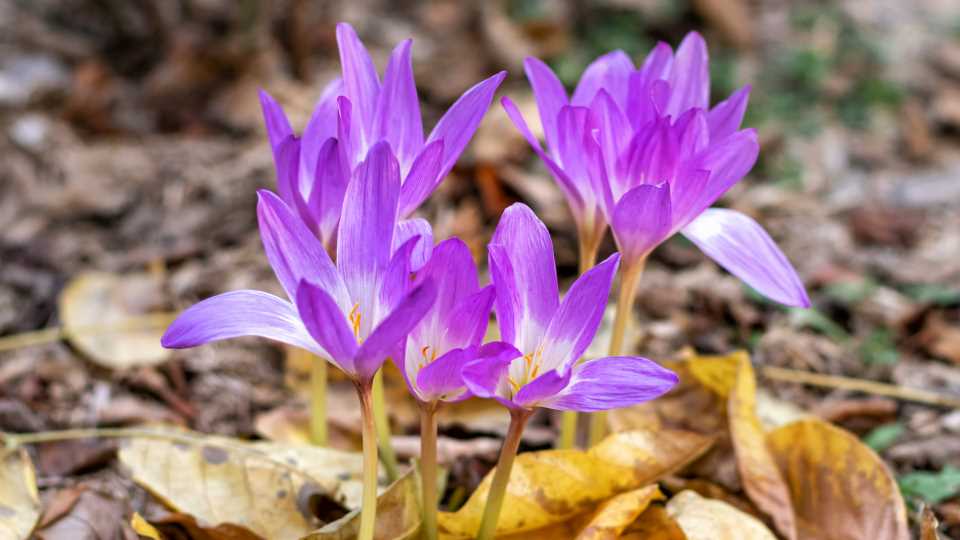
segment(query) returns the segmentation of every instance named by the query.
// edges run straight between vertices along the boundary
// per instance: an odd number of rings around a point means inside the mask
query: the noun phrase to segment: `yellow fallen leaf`
[[[551,450],[519,454],[514,464],[497,530],[498,535],[514,534],[538,529],[562,522],[591,509],[598,503],[618,494],[651,484],[659,478],[680,469],[704,453],[712,442],[711,438],[677,430],[626,432],[613,434],[589,451],[575,450]],[[492,470],[460,510],[454,513],[441,513],[439,519],[441,530],[454,537],[472,538],[478,528],[492,477]]]
[[[154,494],[173,510],[189,514],[206,525],[230,524],[242,527],[265,538],[298,538],[321,525],[311,509],[316,497],[322,497],[351,510],[358,504],[360,489],[348,487],[359,483],[361,460],[360,455],[316,447],[290,447],[269,443],[251,443],[220,437],[207,437],[181,432],[171,432],[154,437],[132,438],[125,442],[119,453],[120,461],[131,470],[134,480]]]
[[[683,491],[670,499],[666,506],[666,511],[676,522],[683,531],[688,540],[776,540],[775,536],[765,525],[755,518],[722,501],[704,498],[692,491]]]
[[[729,394],[728,409],[731,438],[735,453],[737,466],[744,489],[757,508],[771,517],[778,531],[789,540],[797,539],[794,513],[788,488],[774,459],[767,447],[764,430],[756,411],[756,381],[749,357],[745,354],[730,355],[737,360],[736,380]]]
[[[91,360],[107,368],[120,369],[160,363],[170,357],[171,351],[160,346],[160,339],[172,319],[170,314],[147,315],[156,298],[160,297],[156,280],[148,274],[135,274],[119,275],[97,272],[79,274],[67,284],[59,298],[59,311],[64,333],[71,343]]]
[[[924,507],[921,513],[921,535],[920,540],[939,540],[938,528],[939,524],[937,519],[933,512],[929,506],[924,506]]]
[[[676,522],[667,512],[665,507],[660,505],[650,505],[637,519],[633,525],[621,536],[621,540],[687,540],[686,535]]]
[[[795,422],[774,430],[767,435],[767,444],[788,486],[797,520],[797,535],[804,540],[836,540],[856,538],[875,540],[907,540],[909,536],[905,506],[897,485],[890,471],[879,457],[856,437],[844,430],[821,420],[809,419]]]
[[[724,398],[728,396],[734,387],[737,376],[738,367],[744,358],[748,358],[746,351],[737,351],[728,355],[722,356],[694,356],[687,361],[690,374],[704,386]]]
[[[25,450],[21,448],[13,450],[0,450],[2,457],[0,464],[0,537],[14,540],[25,539],[29,537],[40,515],[40,506],[33,464]]]
[[[664,498],[657,485],[650,485],[642,488],[617,495],[601,505],[584,528],[576,538],[578,540],[614,540],[620,537],[621,533],[636,520],[652,501]]]
[[[405,474],[378,496],[375,531],[374,536],[375,540],[403,540],[415,538],[419,531],[421,520],[421,514],[419,502],[419,478],[415,468]],[[357,537],[360,524],[360,510],[358,509],[343,517],[305,536],[301,540],[351,540]]]
[[[131,525],[133,529],[138,535],[147,537],[152,540],[163,540],[158,530],[148,522],[138,513],[135,511],[131,519]]]

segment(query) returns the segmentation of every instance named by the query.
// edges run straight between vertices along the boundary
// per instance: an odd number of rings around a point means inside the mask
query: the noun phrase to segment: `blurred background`
[[[710,46],[713,99],[717,102],[745,83],[754,86],[745,124],[760,129],[761,157],[753,172],[720,202],[756,217],[777,240],[810,288],[813,310],[787,310],[762,300],[678,237],[656,251],[641,284],[633,347],[651,358],[673,358],[686,346],[708,354],[748,347],[757,363],[926,389],[960,400],[960,4],[954,0],[599,0],[407,1],[353,0],[5,0],[0,3],[0,431],[24,431],[168,421],[206,432],[244,436],[263,435],[279,416],[302,409],[302,371],[274,344],[241,340],[175,353],[159,350],[157,328],[121,334],[107,327],[133,314],[174,312],[215,293],[242,287],[281,292],[264,258],[256,228],[255,189],[274,186],[273,164],[255,91],[264,87],[282,103],[299,131],[324,85],[339,72],[334,24],[352,22],[381,70],[393,44],[412,35],[415,76],[428,129],[465,89],[502,68],[511,71],[499,94],[509,94],[532,119],[536,109],[520,63],[529,54],[545,59],[569,86],[595,56],[620,47],[638,62],[659,39],[675,46],[689,30],[701,31]],[[503,114],[497,99],[459,164],[421,211],[434,223],[437,239],[459,234],[482,260],[484,247],[501,210],[518,199],[531,205],[552,229],[562,280],[577,272],[575,229],[558,188]],[[960,410],[764,380],[760,385],[785,402],[815,412],[867,438],[902,478],[921,472],[927,487],[903,486],[909,500],[928,499],[955,533],[960,523]],[[467,409],[445,423],[445,434],[499,433],[507,419]],[[345,397],[337,415],[342,446],[355,444],[356,409]],[[480,479],[498,446],[453,472],[467,485]],[[416,434],[415,412],[396,409],[396,432]],[[53,457],[40,462],[41,472],[76,473]],[[545,446],[550,437],[531,429],[528,444]]]

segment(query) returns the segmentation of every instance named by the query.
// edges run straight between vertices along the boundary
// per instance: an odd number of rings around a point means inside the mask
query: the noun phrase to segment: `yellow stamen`
[[[354,334],[358,340],[360,336],[361,314],[359,310],[360,306],[359,303],[356,303],[351,310],[348,316],[349,321],[351,322]]]

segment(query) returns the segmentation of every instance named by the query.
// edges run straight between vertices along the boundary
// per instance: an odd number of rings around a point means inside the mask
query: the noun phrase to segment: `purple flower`
[[[753,167],[760,149],[754,129],[739,129],[747,104],[749,86],[739,90],[724,101],[709,109],[709,80],[707,47],[698,33],[690,33],[675,53],[664,42],[657,45],[638,70],[622,50],[600,57],[587,68],[570,99],[559,80],[542,61],[529,57],[525,62],[525,71],[533,88],[548,149],[542,149],[515,105],[507,98],[501,100],[509,116],[553,174],[568,200],[582,238],[599,238],[609,223],[627,267],[633,265],[674,233],[681,232],[718,263],[763,294],[783,304],[807,307],[810,303],[798,275],[766,232],[751,218],[729,209],[707,209]]]
[[[432,305],[436,296],[436,288],[429,279],[412,288],[410,280],[410,257],[418,238],[410,239],[391,256],[400,188],[399,168],[387,142],[375,144],[349,184],[340,220],[337,262],[335,266],[319,241],[291,208],[272,192],[261,190],[257,209],[261,236],[269,262],[291,302],[260,291],[244,290],[225,293],[200,302],[182,313],[168,329],[162,339],[163,347],[184,348],[238,336],[260,336],[303,348],[329,360],[359,382],[367,382]]]
[[[460,239],[452,238],[437,244],[429,261],[417,274],[415,283],[431,281],[437,285],[437,300],[409,335],[404,354],[397,357],[397,363],[414,397],[424,403],[439,401],[458,401],[470,397],[460,375],[463,365],[476,359],[480,353],[480,344],[486,332],[494,299],[493,285],[480,288],[476,266],[468,247]]]
[[[377,142],[386,140],[396,153],[402,182],[399,198],[399,217],[407,217],[426,199],[449,172],[474,133],[491,102],[493,95],[506,73],[501,72],[473,86],[454,103],[425,140],[411,60],[411,39],[397,45],[391,54],[382,82],[366,49],[350,25],[341,22],[336,28],[343,77],[335,80],[326,87],[301,137],[295,135],[280,105],[262,90],[260,96],[269,139],[274,153],[278,179],[278,191],[286,203],[296,210],[326,245],[332,245],[346,187],[352,171]]]
[[[626,356],[607,357],[578,363],[579,359],[595,336],[607,303],[610,286],[619,262],[619,255],[615,254],[580,277],[571,287],[561,303],[559,297],[556,269],[550,236],[545,226],[526,205],[514,204],[504,212],[489,247],[490,268],[496,292],[496,311],[503,343],[485,345],[485,357],[463,367],[462,378],[469,389],[475,396],[492,398],[513,409],[544,407],[561,410],[595,411],[628,406],[660,396],[677,383],[677,375],[645,358]]]

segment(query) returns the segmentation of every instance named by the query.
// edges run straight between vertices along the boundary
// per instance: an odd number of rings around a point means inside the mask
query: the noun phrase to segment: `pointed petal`
[[[465,364],[476,360],[478,353],[478,347],[469,347],[449,351],[435,360],[427,364],[418,372],[416,384],[419,397],[425,401],[431,401],[447,397],[457,398],[466,390],[461,373]]]
[[[651,400],[664,394],[677,384],[678,378],[676,374],[647,359],[638,357],[608,357],[585,362],[573,368],[573,376],[565,389],[552,398],[541,402],[539,406],[560,410],[571,410],[585,412],[606,410],[631,406],[642,402]]]
[[[344,313],[331,296],[320,287],[307,281],[302,281],[299,285],[296,295],[296,305],[304,324],[314,340],[320,344],[329,355],[331,359],[350,375],[357,375],[354,360],[358,350],[356,337],[349,326]]]
[[[608,302],[610,287],[621,257],[618,253],[613,255],[580,277],[573,283],[547,329],[542,341],[542,350],[541,371],[556,370],[566,374],[577,361],[593,340],[599,327]]]
[[[430,259],[417,275],[417,282],[432,280],[438,289],[438,299],[432,310],[440,321],[447,322],[452,312],[463,299],[479,290],[479,280],[475,262],[468,246],[458,238],[454,237],[437,244]]]
[[[425,146],[413,162],[401,188],[400,199],[400,208],[399,215],[403,217],[408,216],[414,212],[432,193],[443,179],[440,175],[440,169],[443,163],[445,145],[443,140],[436,140]]]
[[[256,336],[271,339],[308,350],[320,356],[326,356],[325,352],[316,341],[311,338],[293,305],[282,299],[264,292],[252,290],[241,290],[226,293],[207,299],[192,306],[177,317],[161,338],[161,345],[167,348],[188,348],[215,341],[244,336]]]
[[[719,141],[734,133],[739,129],[746,111],[751,87],[748,85],[738,90],[727,99],[719,103],[710,110],[707,118],[711,140]]]
[[[349,170],[339,142],[336,138],[328,138],[320,149],[315,163],[314,182],[309,197],[308,205],[310,212],[317,224],[321,240],[324,245],[329,245],[334,240],[342,209],[344,197],[349,180]]]
[[[450,171],[476,130],[489,107],[495,92],[507,73],[503,71],[475,85],[461,96],[442,117],[431,133],[428,142],[439,140],[444,140],[444,157],[440,175],[441,181]]]
[[[678,158],[682,163],[702,153],[708,146],[710,139],[709,125],[706,112],[701,109],[690,109],[677,120],[673,128],[677,135],[679,142],[679,153]]]
[[[442,340],[445,347],[464,347],[470,345],[479,345],[485,336],[489,323],[490,314],[495,296],[495,290],[493,286],[489,285],[461,300],[453,310],[449,318],[447,328]]]
[[[555,151],[558,139],[557,121],[560,110],[568,101],[566,92],[561,82],[550,68],[538,58],[529,57],[524,60],[524,69],[528,80],[532,88],[537,105],[547,144],[551,151]]]
[[[379,284],[379,305],[376,309],[375,313],[386,313],[395,308],[411,289],[413,284],[411,280],[412,273],[411,262],[411,256],[420,241],[419,235],[410,238],[395,250]]]
[[[667,107],[667,113],[675,118],[690,108],[698,108],[706,110],[709,106],[710,81],[709,76],[709,61],[706,43],[697,32],[691,32],[683,40],[677,50],[670,80],[670,84],[672,89],[670,101]]]
[[[302,136],[301,176],[311,180],[318,166],[318,161],[322,147],[330,138],[337,137],[338,127],[339,106],[337,98],[343,93],[342,79],[336,78],[326,86],[316,104]],[[307,182],[307,193],[314,182]]]
[[[376,285],[390,260],[393,237],[397,219],[397,205],[400,186],[399,168],[388,143],[382,141],[371,148],[367,158],[360,166],[356,175],[348,185],[339,227],[337,251],[337,264],[353,299],[361,304],[361,311],[369,313],[372,308]]]
[[[483,398],[502,398],[498,393],[498,389],[505,384],[509,366],[512,361],[522,355],[518,350],[508,343],[502,342],[491,342],[480,347],[479,358],[463,366],[461,373],[463,381],[473,395]],[[513,404],[503,403],[508,406]]]
[[[780,303],[790,306],[809,307],[810,303],[802,282],[785,256],[762,227],[750,217],[734,210],[715,208],[707,210],[683,229],[683,234],[715,261],[762,294]]]
[[[543,401],[551,398],[561,391],[569,384],[572,373],[568,370],[562,373],[558,371],[552,370],[541,375],[525,385],[518,391],[513,400],[519,405],[527,408],[531,408],[537,406]]]
[[[590,107],[590,117],[591,131],[595,131],[595,137],[599,143],[601,149],[606,171],[613,174],[623,174],[617,168],[618,162],[625,153],[632,138],[633,131],[627,118],[606,90],[601,89],[597,94]]]
[[[434,247],[433,232],[429,222],[422,218],[414,218],[401,221],[397,224],[397,228],[395,232],[394,243],[395,248],[402,245],[411,238],[420,237],[412,252],[410,264],[412,273],[420,270],[431,257]]]
[[[494,272],[494,283],[497,288],[498,319],[501,308],[501,294],[506,302],[513,303],[518,310],[514,329],[501,328],[504,336],[511,335],[515,336],[512,343],[524,351],[530,351],[536,344],[552,318],[559,304],[556,268],[551,237],[546,227],[526,204],[516,203],[504,211],[491,241],[492,245],[501,246],[513,272]],[[491,264],[503,266],[499,256],[492,259]],[[511,280],[508,282],[498,282],[497,278]]]
[[[392,53],[385,72],[382,90],[379,95],[375,117],[374,142],[385,138],[397,154],[402,170],[407,170],[417,151],[423,146],[424,136],[419,104],[412,67],[411,52],[412,40],[407,39],[396,46]]]
[[[297,209],[297,200],[302,200],[299,188],[300,184],[299,176],[301,153],[301,140],[291,134],[279,143],[274,154],[277,183],[277,192],[285,203],[292,208]]]
[[[634,66],[628,55],[623,50],[616,50],[599,57],[585,69],[570,101],[571,105],[582,106],[589,106],[598,91],[602,88],[607,90],[621,109],[626,110],[630,74],[634,71]]]
[[[269,142],[275,154],[280,143],[289,136],[294,134],[292,128],[282,108],[269,93],[261,89],[258,93],[264,118],[264,122]]]
[[[364,136],[364,140],[370,143],[375,109],[380,89],[380,84],[376,69],[366,49],[353,28],[348,23],[339,23],[336,28],[336,32],[344,84],[344,95],[350,100],[359,119],[360,129]]]
[[[363,343],[357,353],[355,363],[358,375],[363,379],[373,376],[390,354],[397,350],[403,343],[407,336],[413,328],[430,308],[436,298],[436,289],[432,282],[425,282],[411,291],[396,307],[387,317],[380,322]]]
[[[669,84],[664,81],[670,76],[673,65],[673,52],[669,45],[660,41],[648,55],[640,69],[630,74],[628,100],[626,113],[635,130],[646,125],[653,120],[659,109],[655,104],[658,99],[669,98]],[[656,100],[653,92],[661,94]]]
[[[352,103],[346,96],[339,96],[337,100],[337,138],[349,170],[352,172],[359,162],[366,157],[362,153],[363,145],[360,122]]]
[[[294,299],[299,283],[304,280],[317,284],[328,292],[343,308],[349,302],[346,287],[324,248],[313,234],[295,214],[274,194],[266,190],[259,190],[257,211],[260,234],[268,260],[289,298]]]
[[[628,192],[616,206],[611,227],[618,245],[627,265],[648,253],[669,235],[671,226],[671,203],[669,186],[641,185]]]
[[[586,202],[593,198],[588,195],[589,186],[584,181],[588,175],[587,162],[583,149],[588,127],[590,108],[579,106],[563,106],[558,117],[558,127],[557,154],[560,159],[560,163],[567,175],[577,183],[579,191]]]

